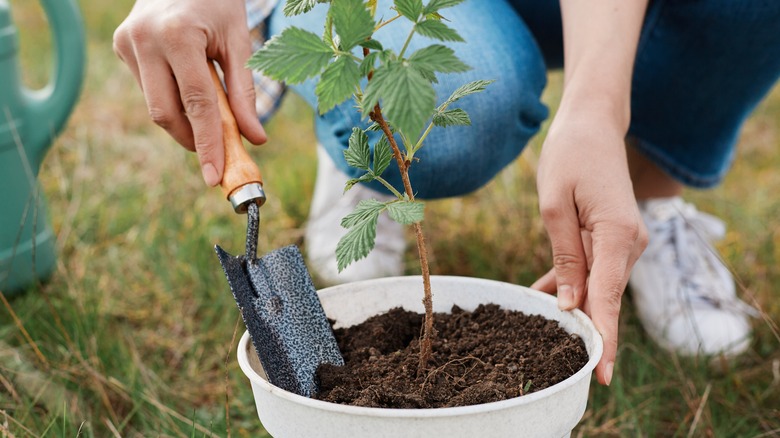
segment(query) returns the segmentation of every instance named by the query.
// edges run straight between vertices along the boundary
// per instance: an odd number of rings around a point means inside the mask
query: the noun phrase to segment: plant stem
[[[403,59],[404,54],[408,47],[415,32],[415,27],[413,26],[403,46],[401,51],[399,52],[398,59]]]
[[[392,149],[394,157],[398,165],[401,172],[402,181],[406,192],[410,200],[414,201],[414,196],[408,174],[408,165],[399,147],[396,142],[392,132],[382,114],[380,105],[376,104],[373,111],[369,115],[371,119],[379,124],[383,132],[388,139]]]
[[[412,150],[412,154],[418,150],[419,150],[423,143],[423,142],[427,137],[431,131],[434,125],[431,121],[428,126],[418,141],[414,146]]]
[[[399,12],[398,14],[390,19],[387,20],[382,22],[375,27],[373,33],[374,33],[383,27],[401,17],[403,17],[402,16]]]
[[[426,245],[421,225],[418,221],[414,226],[417,242],[418,252],[420,259],[424,290],[423,302],[425,310],[425,317],[422,336],[420,342],[420,354],[418,368],[418,375],[422,374],[426,369],[431,357],[432,345],[432,339],[435,334],[433,322],[432,295]],[[400,170],[405,191],[410,201],[414,201],[414,195],[408,174],[410,162],[404,159],[403,155],[394,138],[392,131],[383,116],[378,103],[370,114],[370,118],[380,125],[391,146],[394,157]]]
[[[426,129],[420,138],[414,146],[412,150],[412,154],[418,150],[422,145],[434,126],[433,120],[431,121]],[[440,106],[436,109],[436,113],[434,115],[443,113],[449,105],[445,103]]]
[[[399,192],[388,182],[380,176],[374,174],[374,178],[382,184],[398,198],[403,200],[403,195]]]
[[[422,277],[423,277],[424,293],[423,302],[425,310],[425,318],[423,324],[423,331],[422,338],[420,342],[420,355],[418,367],[418,376],[424,373],[428,366],[432,353],[432,341],[435,334],[435,330],[433,326],[432,292],[431,288],[429,267],[428,263],[426,246],[421,223],[417,222],[414,226],[420,260]]]

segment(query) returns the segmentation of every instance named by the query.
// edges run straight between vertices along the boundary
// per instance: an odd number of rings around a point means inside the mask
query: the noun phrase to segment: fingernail
[[[568,310],[574,307],[574,295],[572,287],[568,285],[561,285],[558,289],[558,294],[557,292],[558,300],[558,305],[559,309],[564,310]]]
[[[216,186],[220,181],[216,169],[212,163],[207,163],[202,166],[202,175],[207,185],[211,187]]]
[[[614,368],[614,362],[608,362],[605,368],[605,383],[608,387],[609,386],[611,382]]]

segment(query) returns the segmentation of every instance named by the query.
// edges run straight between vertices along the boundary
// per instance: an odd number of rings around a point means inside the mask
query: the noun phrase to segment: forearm
[[[565,112],[585,109],[601,113],[627,130],[630,118],[630,99],[632,74],[639,36],[648,0],[561,0],[564,40],[564,92],[560,110]]]

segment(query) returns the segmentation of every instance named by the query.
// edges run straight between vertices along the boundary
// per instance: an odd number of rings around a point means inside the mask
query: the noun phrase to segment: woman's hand
[[[144,94],[151,119],[187,149],[198,153],[204,180],[210,186],[216,186],[222,179],[224,160],[222,129],[215,90],[207,64],[211,58],[219,63],[224,73],[229,101],[241,132],[253,144],[263,144],[266,140],[266,133],[256,117],[254,88],[251,73],[243,66],[252,53],[243,0],[138,0],[130,13],[114,33],[114,51],[128,66],[137,80]]]
[[[533,284],[532,288],[552,293],[557,291],[559,308],[569,310],[580,307],[591,316],[604,341],[604,354],[595,372],[601,384],[609,384],[616,356],[618,337],[618,320],[622,295],[633,265],[647,244],[647,234],[636,204],[626,161],[624,141],[625,129],[610,122],[610,117],[597,115],[596,111],[568,112],[564,109],[555,119],[544,144],[540,160],[537,180],[541,214],[552,244],[554,269]]]
[[[595,371],[599,382],[608,385],[611,381],[617,349],[619,313],[622,295],[633,265],[647,244],[647,234],[637,207],[629,174],[624,143],[630,120],[630,100],[633,65],[647,0],[589,0],[561,0],[564,41],[564,90],[562,100],[543,147],[537,179],[542,217],[551,240],[554,268],[531,286],[549,292],[557,291],[559,307],[566,309],[580,307],[591,316],[604,341],[604,353]]]

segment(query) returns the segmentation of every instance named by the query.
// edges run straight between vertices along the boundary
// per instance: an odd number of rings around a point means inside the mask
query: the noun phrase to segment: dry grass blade
[[[16,326],[22,334],[25,339],[31,347],[39,360],[44,366],[48,367],[48,361],[41,351],[38,347],[36,342],[34,341],[25,328],[24,325],[15,312],[2,291],[0,291],[0,299],[11,316]]]
[[[777,429],[771,430],[770,430],[764,433],[757,435],[751,438],[760,438],[775,437],[780,436],[780,428]]]
[[[8,378],[1,376],[5,386],[14,385],[9,389],[16,399],[31,397],[36,400],[50,412],[55,412],[61,409],[67,401],[74,398],[72,393],[51,374],[49,368],[42,370],[38,369],[34,360],[29,359],[20,349],[0,341],[0,361],[3,373],[7,373]]]
[[[704,393],[701,398],[692,423],[689,430],[687,437],[689,438],[693,437],[699,422],[701,415],[709,397],[710,392],[712,385],[710,382],[705,389]]]
[[[236,338],[241,319],[240,315],[237,315],[236,321],[232,337],[227,350],[225,358],[225,404],[226,426],[227,437],[231,438],[230,415],[230,408],[229,404],[230,400],[230,385],[228,367],[231,355]]]
[[[36,434],[20,422],[16,420],[5,411],[0,409],[0,414],[2,414],[4,420],[2,425],[0,425],[0,431],[3,431],[3,437],[14,438],[14,435],[10,429],[9,421],[29,436],[36,438],[40,436]]]
[[[146,400],[157,408],[162,412],[182,422],[190,422],[193,428],[206,436],[212,437],[214,432],[193,421],[185,416],[174,410],[164,405],[158,400],[149,394],[145,394],[144,396]]]
[[[16,390],[13,384],[0,372],[0,385],[1,383],[7,392],[8,392],[15,403],[21,404],[22,402],[21,398],[19,394]],[[6,371],[5,369],[1,370],[2,372]]]
[[[103,418],[103,422],[111,432],[115,438],[122,438],[121,435],[112,422],[107,418]]]

